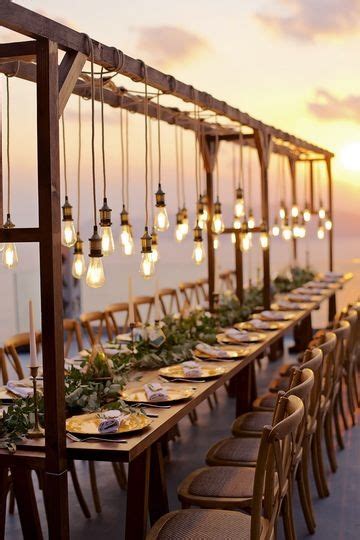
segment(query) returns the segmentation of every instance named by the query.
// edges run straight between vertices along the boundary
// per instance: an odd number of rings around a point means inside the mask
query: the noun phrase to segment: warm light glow
[[[251,246],[251,236],[248,235],[250,234],[243,234],[241,238],[241,251],[246,252],[250,250]]]
[[[205,257],[205,252],[203,244],[203,241],[195,241],[194,243],[194,247],[192,255],[192,258],[197,265],[201,264],[204,261]]]
[[[180,226],[181,228],[183,238],[188,234],[189,230],[189,221],[187,217],[183,217],[182,220],[182,222]]]
[[[352,142],[343,147],[340,153],[340,159],[344,168],[350,171],[360,171],[360,142]]]
[[[252,213],[250,213],[249,216],[247,224],[249,229],[253,229],[255,226],[255,219]]]
[[[159,261],[160,257],[158,246],[157,244],[152,244],[152,247],[151,258],[154,264],[155,263]]]
[[[233,226],[234,228],[239,230],[240,228],[241,230],[241,220],[235,216],[233,222]]]
[[[155,267],[153,257],[153,252],[149,252],[151,253],[142,253],[141,258],[140,268],[139,271],[142,276],[146,279],[150,278],[154,275]]]
[[[197,222],[200,229],[205,230],[206,230],[207,222],[207,214],[204,213],[206,212],[202,212],[197,215],[196,223]]]
[[[220,234],[224,231],[225,227],[222,215],[222,213],[216,213],[215,215],[214,213],[212,224],[212,231],[216,234]]]
[[[104,256],[107,256],[111,254],[115,251],[115,247],[113,237],[112,231],[110,226],[103,226],[102,229],[102,252]]]
[[[219,237],[216,235],[214,235],[213,240],[213,246],[216,251],[219,247],[220,243]]]
[[[134,242],[131,234],[128,241],[123,247],[122,245],[123,253],[128,256],[129,256],[133,254],[134,252]]]
[[[74,224],[74,221],[63,221],[62,224],[62,244],[67,247],[71,247],[75,245],[77,237]]]
[[[291,210],[291,216],[294,218],[298,217],[299,214],[299,210],[297,205],[295,204],[293,204]]]
[[[72,267],[72,274],[74,278],[79,279],[84,275],[86,271],[86,266],[84,254],[78,253],[74,255]]]
[[[260,244],[263,250],[268,249],[269,245],[269,237],[268,233],[264,231],[265,232],[260,233]]]
[[[280,228],[277,222],[278,221],[275,221],[272,228],[272,233],[273,237],[278,237],[280,234]]]
[[[242,196],[241,198],[237,198],[235,202],[234,211],[236,217],[239,218],[243,217],[245,212],[244,205],[244,200]]]
[[[169,228],[169,221],[167,211],[165,206],[158,206],[160,207],[155,207],[155,212],[154,225],[156,229],[160,232],[164,232],[165,231]]]
[[[279,210],[279,216],[281,220],[284,220],[286,217],[286,210],[284,206],[281,206]]]
[[[305,222],[310,222],[311,218],[311,213],[309,209],[307,208],[305,208],[303,212],[303,217]]]
[[[0,243],[0,252],[2,252],[4,248],[5,244],[4,243]]]
[[[233,231],[233,233],[231,233],[231,243],[234,244],[236,243],[236,235]]]
[[[283,239],[287,241],[291,239],[292,237],[292,232],[291,228],[287,225],[283,227],[282,231],[282,235]]]
[[[301,236],[301,228],[298,222],[295,222],[293,225],[292,233],[294,238],[300,238]]]
[[[177,224],[175,230],[175,237],[178,242],[180,242],[183,240],[184,236],[182,224]]]
[[[317,237],[319,240],[323,240],[325,237],[325,229],[323,225],[321,223],[318,227],[317,232]]]
[[[130,241],[131,235],[130,229],[129,225],[122,225],[121,229],[120,238],[120,243],[123,247],[124,246]]]
[[[321,205],[319,209],[318,214],[320,219],[325,219],[326,215],[326,211],[324,207]]]
[[[105,282],[105,277],[102,258],[100,257],[90,257],[90,260],[86,278],[86,284],[90,287],[94,288],[98,288],[103,286]]]
[[[332,222],[330,218],[328,217],[327,217],[324,222],[325,229],[328,231],[330,231],[332,228]]]
[[[17,252],[16,245],[12,243],[8,243],[4,245],[4,247],[2,255],[2,261],[5,266],[10,269],[12,269],[16,267],[18,263],[18,257]]]

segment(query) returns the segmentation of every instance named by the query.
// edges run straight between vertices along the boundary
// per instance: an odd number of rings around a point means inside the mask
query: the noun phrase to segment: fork
[[[161,405],[146,403],[139,403],[139,402],[137,403],[132,405],[132,407],[136,407],[147,408],[149,407],[163,409],[168,409],[172,407],[169,405]]]
[[[65,434],[71,441],[75,442],[96,441],[106,442],[119,443],[126,443],[129,441],[122,439],[106,439],[94,436],[92,437],[80,438],[70,433]]]

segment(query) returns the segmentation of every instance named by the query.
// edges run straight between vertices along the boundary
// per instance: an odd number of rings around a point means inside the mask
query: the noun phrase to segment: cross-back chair
[[[224,271],[219,274],[220,282],[220,286],[221,292],[228,290],[230,291],[234,291],[233,275],[234,275],[232,271]]]
[[[63,321],[65,342],[64,347],[64,356],[68,357],[74,338],[77,346],[77,350],[80,351],[84,348],[83,345],[83,341],[80,324],[77,320],[73,319],[64,319]]]
[[[159,291],[159,298],[161,306],[164,316],[171,315],[175,313],[175,312],[180,313],[180,304],[177,291],[175,288],[164,288]]]
[[[83,328],[89,341],[91,346],[97,343],[102,341],[103,333],[105,327],[106,330],[106,320],[105,313],[100,311],[90,312],[84,313],[80,315],[80,321]]]
[[[154,296],[139,296],[134,298],[133,303],[134,301],[135,322],[146,323],[150,321],[154,305]],[[142,315],[142,312],[145,308],[145,311]]]
[[[183,310],[195,308],[200,303],[197,284],[196,282],[184,282],[179,285],[179,290],[181,294],[183,301],[181,308]]]
[[[8,368],[7,363],[9,363],[19,380],[20,379],[24,379],[24,374],[19,355],[19,350],[23,348],[28,348],[30,345],[30,333],[21,333],[10,337],[4,343],[4,354],[2,364],[1,366],[3,383],[6,384],[9,379]],[[41,332],[36,332],[36,340],[37,352],[39,352],[41,343]]]
[[[106,326],[109,339],[113,339],[117,335],[122,332],[126,330],[128,326],[129,312],[129,306],[127,302],[121,302],[119,303],[114,303],[107,306],[104,311],[105,315]],[[123,321],[119,322],[120,313],[122,316],[122,320]]]
[[[279,401],[279,408],[283,413],[273,425],[264,427],[260,441],[257,463],[255,468],[221,467],[222,485],[232,485],[237,491],[237,497],[230,496],[225,488],[224,496],[220,497],[221,503],[220,509],[213,509],[210,499],[215,497],[201,497],[201,509],[189,509],[189,505],[199,505],[200,501],[187,500],[183,493],[184,483],[179,487],[179,496],[185,509],[166,514],[152,527],[147,540],[191,540],[195,538],[239,538],[252,540],[269,539],[273,537],[280,510],[283,510],[284,525],[287,538],[292,538],[291,505],[289,486],[289,478],[294,457],[294,446],[293,441],[304,414],[303,402],[296,396],[282,397]],[[217,474],[218,466],[200,470],[201,481],[198,475],[194,475],[188,487],[194,496],[208,483],[214,494],[215,487],[210,477]],[[230,511],[226,508],[236,509],[240,507],[251,508],[251,516],[245,513]],[[251,486],[251,490],[244,489],[244,481]]]
[[[208,288],[208,284],[209,282],[207,278],[203,278],[198,280],[197,281],[197,286],[198,296],[200,304],[205,304],[209,299]]]
[[[356,356],[357,338],[360,311],[350,307],[342,312],[340,319],[349,322],[350,326],[350,335],[346,344],[343,378],[346,388],[347,404],[353,427],[356,423],[356,410],[358,406],[359,398],[357,384],[357,360]]]

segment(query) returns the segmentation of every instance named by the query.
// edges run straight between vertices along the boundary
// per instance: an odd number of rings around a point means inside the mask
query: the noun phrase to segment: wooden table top
[[[337,283],[336,288],[326,289],[318,302],[307,303],[307,309],[293,312],[294,318],[288,321],[281,321],[282,329],[264,332],[267,338],[259,343],[247,345],[248,354],[244,358],[233,361],[223,361],[214,363],[215,366],[224,366],[224,373],[220,377],[201,383],[168,383],[172,384],[196,387],[193,397],[189,400],[173,404],[170,409],[146,409],[150,413],[158,414],[158,418],[153,418],[149,428],[133,435],[121,434],[121,438],[127,440],[126,444],[102,441],[76,442],[67,440],[67,448],[69,457],[75,459],[130,462],[160,438],[203,401],[243,369],[251,363],[272,344],[278,340],[317,309],[323,301],[328,299],[336,293],[351,276],[341,283]],[[136,376],[131,376],[127,388],[138,386],[155,379],[158,375],[158,369],[149,371],[137,371]],[[45,439],[26,439],[18,445],[19,450],[44,451],[45,445]]]

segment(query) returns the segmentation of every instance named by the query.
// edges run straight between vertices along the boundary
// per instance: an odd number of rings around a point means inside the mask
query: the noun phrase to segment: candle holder
[[[212,294],[213,300],[213,305],[214,311],[217,311],[219,307],[220,294],[217,292],[213,292],[213,296]]]
[[[43,438],[45,433],[43,428],[40,426],[39,419],[38,403],[37,388],[37,377],[39,366],[30,366],[31,380],[32,378],[33,386],[34,412],[34,424],[32,428],[27,432],[27,437],[32,439],[39,438]]]

